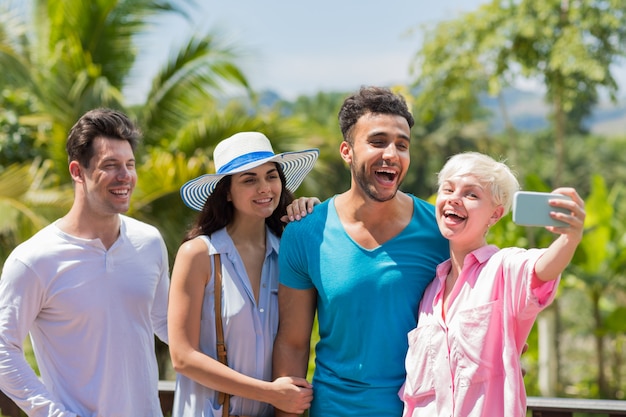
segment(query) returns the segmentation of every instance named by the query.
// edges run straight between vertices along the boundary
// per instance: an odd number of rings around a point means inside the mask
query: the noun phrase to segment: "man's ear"
[[[69,163],[69,171],[72,178],[74,182],[78,183],[82,183],[84,180],[83,176],[84,172],[82,167],[79,163],[78,161],[74,160]]]
[[[343,160],[350,165],[352,161],[352,148],[348,142],[344,140],[340,145],[340,154]]]

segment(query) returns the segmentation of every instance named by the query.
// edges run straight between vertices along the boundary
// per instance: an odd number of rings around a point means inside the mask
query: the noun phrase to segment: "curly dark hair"
[[[232,202],[228,201],[227,196],[231,186],[232,179],[232,175],[228,175],[220,180],[211,194],[207,199],[202,210],[197,217],[195,222],[185,236],[183,242],[190,240],[198,236],[203,235],[209,236],[214,232],[227,226],[234,219],[234,208]],[[270,217],[266,218],[265,223],[276,236],[281,237],[285,225],[280,219],[286,212],[286,208],[294,199],[293,193],[286,188],[286,178],[280,164],[275,163],[282,186],[281,195],[278,205]]]
[[[353,145],[352,129],[360,117],[367,113],[396,115],[404,117],[412,128],[414,124],[414,119],[408,108],[406,101],[401,95],[391,92],[388,88],[376,87],[371,86],[369,87],[363,87],[355,94],[345,99],[341,108],[338,114],[339,123],[344,140]]]

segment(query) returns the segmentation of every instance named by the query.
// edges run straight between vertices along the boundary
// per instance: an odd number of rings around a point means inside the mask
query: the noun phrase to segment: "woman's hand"
[[[271,384],[274,390],[274,394],[277,394],[275,399],[271,400],[272,405],[279,410],[289,413],[301,414],[310,407],[313,396],[313,392],[312,385],[306,379],[298,377],[290,377],[286,376],[275,379]]]
[[[535,265],[535,274],[538,279],[545,282],[556,279],[564,270],[572,259],[578,245],[582,239],[586,214],[583,200],[573,188],[564,187],[555,189],[553,192],[569,196],[572,200],[560,199],[553,199],[549,200],[550,206],[566,209],[567,213],[557,212],[551,212],[551,217],[568,225],[564,227],[546,226],[547,231],[561,235],[554,240],[545,253],[540,256]]]
[[[554,207],[559,207],[567,210],[570,213],[552,212],[551,217],[562,222],[567,223],[567,227],[549,226],[545,228],[551,232],[563,235],[569,235],[569,238],[579,243],[582,239],[584,226],[584,221],[586,216],[584,200],[578,194],[574,188],[562,187],[554,190],[551,192],[569,196],[572,200],[558,199],[550,200],[549,204]]]

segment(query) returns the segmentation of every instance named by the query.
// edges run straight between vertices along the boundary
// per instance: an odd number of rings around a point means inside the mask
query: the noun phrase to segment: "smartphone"
[[[514,195],[512,210],[514,223],[525,226],[545,226],[568,227],[568,224],[551,218],[549,213],[553,211],[567,213],[571,212],[566,209],[550,206],[547,200],[559,198],[571,200],[571,198],[562,194],[538,192],[520,191]]]

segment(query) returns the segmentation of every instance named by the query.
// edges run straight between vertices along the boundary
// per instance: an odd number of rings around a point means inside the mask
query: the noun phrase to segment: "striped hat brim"
[[[198,211],[202,210],[207,199],[211,195],[219,181],[226,176],[246,171],[269,162],[275,162],[280,165],[284,173],[286,180],[286,188],[293,193],[301,184],[308,173],[312,170],[319,155],[319,149],[309,149],[303,151],[287,152],[268,157],[257,159],[226,173],[216,174],[206,174],[191,180],[186,183],[181,187],[180,191],[183,202],[189,207]]]

